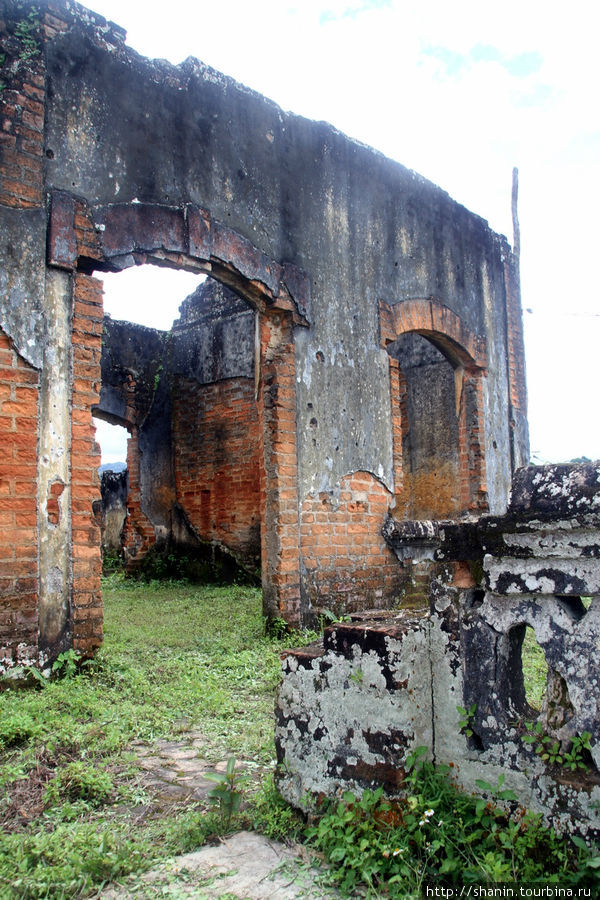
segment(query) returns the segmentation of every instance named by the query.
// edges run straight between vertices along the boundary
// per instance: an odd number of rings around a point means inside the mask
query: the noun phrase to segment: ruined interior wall
[[[260,444],[254,381],[247,378],[234,378],[203,385],[194,380],[177,377],[172,385],[174,468],[177,500],[197,536],[203,541],[213,541],[226,548],[251,569],[260,568]]]
[[[341,478],[354,471],[372,471],[393,489],[387,368],[378,343],[377,301],[401,303],[410,298],[434,296],[462,316],[472,329],[490,340],[491,361],[486,386],[486,431],[495,435],[486,448],[495,461],[488,487],[493,510],[506,501],[510,477],[507,380],[504,263],[508,248],[485,224],[421,178],[325,126],[283,113],[274,105],[193,60],[178,68],[140,58],[109,36],[111,53],[76,26],[48,49],[53,98],[48,117],[48,143],[54,155],[47,165],[49,185],[106,203],[123,202],[196,203],[246,237],[272,259],[290,261],[310,274],[313,298],[312,328],[295,336],[302,498],[314,491],[338,489]],[[65,78],[65,58],[78,68],[78,79]],[[317,418],[319,441],[312,445],[309,420]],[[343,432],[337,415],[346,406]],[[79,110],[76,131],[71,110]],[[150,145],[145,138],[150,128],[154,137]]]
[[[273,577],[263,585],[266,608],[276,613],[286,597],[291,619],[308,617],[306,573],[300,574],[299,507],[321,493],[339,493],[344,479],[357,472],[371,472],[390,493],[395,489],[388,359],[379,342],[378,301],[401,305],[416,297],[436,297],[487,342],[488,369],[480,383],[483,418],[473,426],[486,453],[487,495],[491,511],[503,511],[509,487],[511,433],[525,455],[524,428],[510,429],[510,405],[519,392],[519,367],[511,383],[507,369],[506,272],[513,265],[506,242],[434,185],[325,125],[286,114],[270,102],[192,59],[177,68],[162,61],[144,60],[124,45],[124,31],[74,3],[51,0],[39,4],[38,54],[24,60],[16,28],[22,8],[8,0],[2,5],[10,44],[3,70],[0,193],[0,323],[21,356],[40,371],[38,497],[58,502],[61,514],[55,526],[40,507],[40,630],[53,654],[72,638],[72,579],[80,559],[71,557],[70,409],[72,387],[70,330],[75,269],[90,273],[96,264],[118,267],[139,263],[139,241],[154,234],[144,210],[165,224],[164,234],[146,250],[175,266],[185,265],[191,237],[200,239],[193,262],[231,283],[235,257],[243,260],[248,296],[263,298],[262,317],[273,278],[293,295],[294,272],[304,274],[313,300],[284,325],[262,321],[263,382],[259,387],[259,427],[264,455],[260,502],[267,534],[261,551]],[[120,219],[136,232],[123,251],[110,256],[111,229],[104,231],[106,219]],[[63,225],[46,245],[47,196],[60,192],[49,221]],[[141,424],[137,447],[142,485],[150,440]],[[202,234],[221,244],[217,260],[202,256]],[[77,590],[95,610],[95,587]],[[99,552],[92,546],[91,579],[95,581]],[[47,489],[60,481],[66,486],[58,499]],[[520,348],[517,328],[511,332],[515,359]],[[93,223],[86,213],[92,205],[99,212]],[[382,523],[372,523],[374,543]],[[88,525],[80,520],[76,530],[83,535]]]
[[[15,666],[38,663],[38,579],[37,492],[37,429],[39,394],[39,373],[26,362],[15,350],[12,342],[0,329],[0,445],[2,452],[0,463],[0,674]]]

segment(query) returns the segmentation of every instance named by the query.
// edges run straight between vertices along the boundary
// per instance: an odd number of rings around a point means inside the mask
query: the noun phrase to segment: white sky
[[[600,459],[600,431],[596,379],[600,349],[600,307],[596,266],[597,211],[600,207],[598,90],[600,82],[596,4],[588,0],[571,0],[570,4],[533,0],[348,0],[221,0],[217,3],[171,0],[168,4],[134,0],[89,0],[91,8],[128,29],[127,44],[146,56],[163,57],[176,64],[193,55],[274,100],[285,109],[331,124],[426,176],[512,241],[510,198],[512,166],[520,169],[521,276],[525,324],[532,453],[549,462],[583,456]],[[177,296],[175,307],[194,286]]]

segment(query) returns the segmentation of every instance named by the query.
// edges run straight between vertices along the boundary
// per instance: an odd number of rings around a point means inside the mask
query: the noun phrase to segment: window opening
[[[537,640],[533,628],[526,624],[521,652],[522,668],[525,698],[529,707],[539,713],[545,695],[548,676],[548,667],[544,652]]]

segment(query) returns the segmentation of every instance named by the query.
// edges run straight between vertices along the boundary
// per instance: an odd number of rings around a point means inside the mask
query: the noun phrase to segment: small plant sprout
[[[362,685],[364,678],[364,673],[361,667],[356,670],[356,671],[349,675],[349,679],[358,685]]]
[[[535,722],[525,721],[524,726],[527,732],[521,737],[524,743],[531,745],[537,755],[545,762],[550,765],[559,765],[573,772],[579,769],[584,770],[588,768],[584,758],[585,751],[590,751],[592,734],[586,731],[572,737],[568,750],[562,750],[558,741],[545,732],[542,724],[539,720]]]
[[[59,654],[52,666],[52,673],[58,677],[62,677],[68,679],[74,677],[77,672],[80,659],[80,653],[71,648]]]
[[[208,795],[210,802],[219,807],[221,818],[224,825],[229,827],[232,816],[239,811],[241,805],[242,793],[239,788],[248,781],[250,777],[236,773],[236,761],[234,757],[230,757],[227,762],[225,773],[206,773],[205,778],[211,782],[215,782],[217,786],[210,791]]]
[[[468,709],[458,706],[456,708],[460,716],[459,723],[459,730],[465,737],[469,738],[473,736],[473,732],[471,725],[473,719],[477,708],[474,702]]]

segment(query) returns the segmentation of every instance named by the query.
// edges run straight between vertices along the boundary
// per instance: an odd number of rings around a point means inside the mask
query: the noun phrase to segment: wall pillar
[[[295,362],[291,315],[277,311],[269,311],[261,315],[259,325],[260,335],[259,432],[262,436],[263,464],[261,475],[261,559],[264,614],[269,618],[282,618],[292,625],[301,625],[307,614],[301,603],[299,550],[295,368]]]
[[[98,279],[76,274],[74,285],[74,302],[72,335],[73,363],[71,469],[72,548],[73,570],[72,576],[73,628],[73,648],[85,656],[89,655],[101,644],[103,619],[100,578],[102,572],[101,531],[93,512],[93,502],[100,499],[98,468],[100,464],[100,447],[96,442],[92,414],[93,407],[98,404],[101,378],[100,366],[103,314],[102,284]]]
[[[46,332],[40,396],[38,492],[39,566],[40,583],[39,596],[39,646],[42,653],[53,658],[69,645],[71,568],[70,540],[71,532],[70,442],[71,324],[71,304],[72,280],[68,272],[50,268],[46,274]]]

